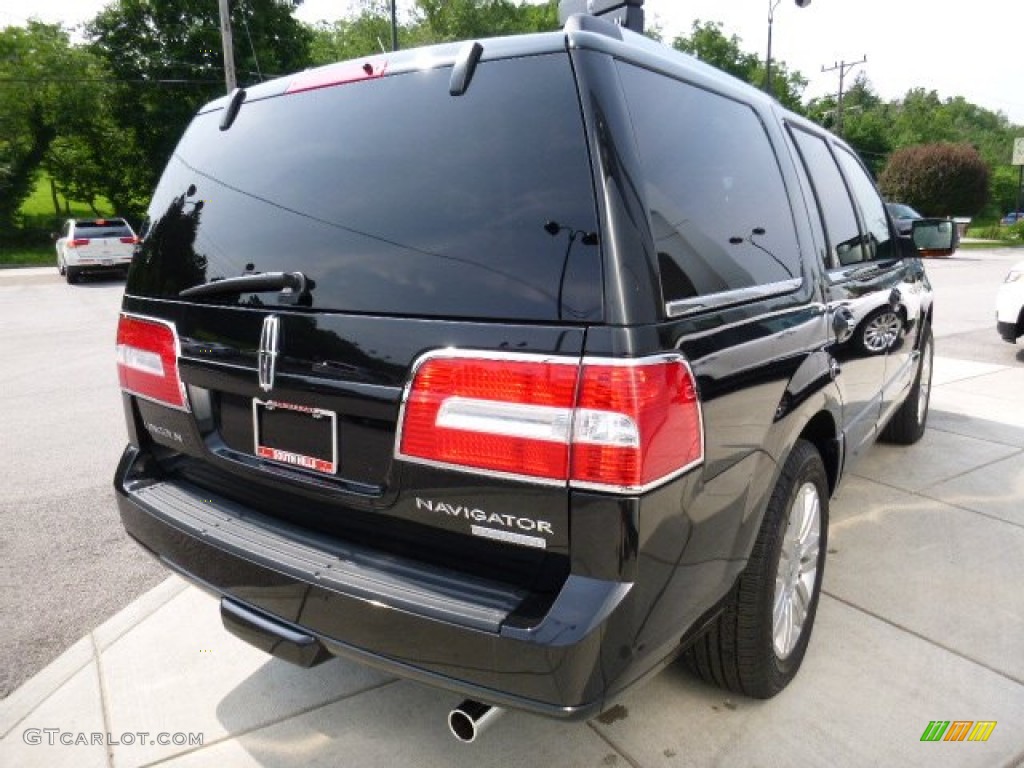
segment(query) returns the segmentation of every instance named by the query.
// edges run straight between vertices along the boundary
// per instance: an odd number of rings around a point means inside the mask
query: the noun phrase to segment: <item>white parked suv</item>
[[[65,276],[69,284],[76,283],[83,272],[119,270],[126,273],[130,265],[138,238],[127,222],[123,218],[95,219],[67,219],[56,241],[56,251],[57,267],[60,274]]]
[[[1003,339],[1014,344],[1019,336],[1024,335],[1024,261],[1020,261],[1012,267],[997,294],[997,310],[996,315],[998,332]]]

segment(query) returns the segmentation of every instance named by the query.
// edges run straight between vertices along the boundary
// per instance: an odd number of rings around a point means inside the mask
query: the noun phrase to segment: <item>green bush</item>
[[[1020,220],[1008,227],[1003,227],[999,228],[1003,231],[1003,239],[1019,242],[1024,241],[1024,220]]]
[[[905,147],[893,153],[878,179],[879,187],[888,199],[908,204],[928,216],[975,215],[983,209],[988,197],[989,183],[989,170],[976,149],[968,144],[955,144],[946,142]]]

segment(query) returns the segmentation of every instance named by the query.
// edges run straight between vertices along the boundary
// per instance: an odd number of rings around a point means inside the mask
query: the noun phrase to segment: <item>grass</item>
[[[6,267],[31,266],[52,266],[56,264],[56,258],[54,245],[48,241],[44,244],[37,245],[9,246],[0,245],[0,268]]]
[[[23,204],[19,212],[27,221],[41,221],[47,226],[52,226],[55,217],[49,177],[41,172],[31,193]],[[57,218],[59,222],[70,217],[90,217],[95,215],[91,208],[85,203],[73,201],[66,201],[61,196],[62,212]],[[97,199],[96,207],[102,216],[114,216],[113,208],[109,201],[102,197]],[[69,213],[65,213],[64,206],[65,202]]]
[[[969,243],[961,242],[958,247],[959,250],[977,250],[990,249],[994,247],[1005,248],[1024,248],[1024,242],[1017,240],[985,240],[987,241]]]
[[[60,199],[62,210],[60,216],[55,216],[49,178],[44,174],[40,174],[30,195],[19,210],[22,225],[15,242],[0,242],[0,267],[54,265],[56,261],[54,245],[50,236],[52,232],[59,230],[67,217],[91,217],[95,215],[91,208],[84,203]],[[111,216],[115,213],[108,200],[100,197],[95,205],[102,215]]]

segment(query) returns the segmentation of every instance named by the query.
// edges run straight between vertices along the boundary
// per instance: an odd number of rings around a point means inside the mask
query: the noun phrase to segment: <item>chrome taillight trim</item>
[[[706,447],[702,404],[698,395],[696,402],[698,427],[700,439],[700,456],[695,461],[642,485],[623,486],[574,480],[561,480],[471,467],[408,455],[401,451],[406,408],[413,383],[420,368],[430,360],[438,358],[468,359],[490,361],[526,362],[573,365],[581,369],[588,365],[595,366],[637,367],[666,362],[677,362],[683,365],[696,388],[696,380],[692,368],[684,356],[676,351],[636,358],[574,357],[533,353],[500,352],[459,348],[443,348],[428,351],[415,359],[402,393],[394,446],[394,457],[405,462],[478,476],[522,482],[540,486],[570,488],[626,495],[638,495],[655,489],[691,471],[704,463]],[[566,446],[570,452],[574,441],[571,433]],[[576,419],[574,414],[570,430],[575,426]],[[573,414],[584,409],[572,408]]]
[[[121,391],[144,400],[172,409],[190,413],[191,409],[187,389],[180,373],[181,348],[180,339],[175,323],[163,319],[140,314],[121,311],[118,316],[165,326],[171,331],[174,345],[175,361],[175,375],[181,395],[183,405],[179,406],[155,398],[128,388],[120,386]],[[115,332],[115,356],[117,345]]]

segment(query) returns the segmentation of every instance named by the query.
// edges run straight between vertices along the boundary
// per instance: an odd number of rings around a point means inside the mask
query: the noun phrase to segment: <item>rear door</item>
[[[846,148],[837,146],[836,153],[860,213],[864,229],[873,246],[873,259],[877,275],[874,279],[882,291],[888,289],[886,300],[876,319],[874,330],[886,333],[885,344],[886,363],[883,386],[882,402],[883,414],[898,400],[910,384],[916,369],[916,357],[914,340],[922,318],[924,289],[924,272],[915,261],[902,259],[896,233],[891,230],[888,216],[878,191],[861,162]]]
[[[839,167],[857,161],[845,158],[846,151],[823,136],[791,124],[790,130],[814,194],[820,218],[812,223],[824,245],[822,256],[826,275],[828,308],[832,330],[830,350],[835,362],[835,379],[842,395],[847,457],[855,460],[872,442],[882,410],[882,393],[886,375],[886,358],[890,348],[902,334],[902,320],[892,302],[897,296],[892,292],[900,283],[902,270],[883,210],[881,227],[875,217],[863,218],[851,192],[851,187]]]
[[[153,440],[177,452],[167,465],[184,478],[299,526],[536,588],[565,567],[569,533],[566,483],[541,482],[512,472],[465,473],[445,462],[396,459],[397,427],[409,380],[424,356],[443,354],[579,361],[587,325],[602,319],[600,256],[593,189],[578,99],[566,53],[482,62],[463,96],[450,95],[451,67],[420,70],[279,95],[245,103],[229,130],[220,130],[221,111],[198,115],[173,156],[152,201],[149,228],[127,286],[125,311],[172,321],[180,338],[180,368],[194,411],[179,415],[139,400],[140,418]],[[279,291],[218,293],[187,300],[180,292],[227,277],[301,272],[310,287],[306,298]]]

